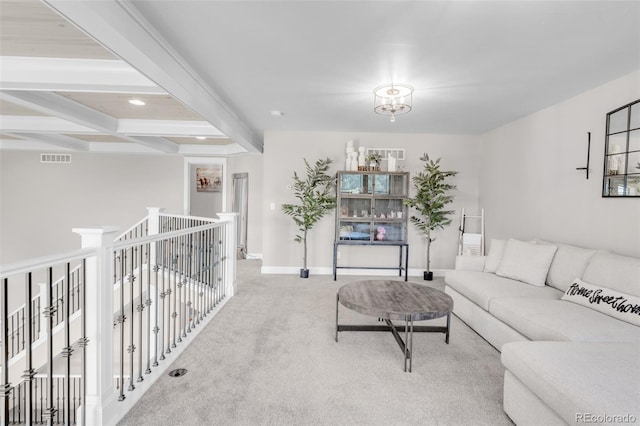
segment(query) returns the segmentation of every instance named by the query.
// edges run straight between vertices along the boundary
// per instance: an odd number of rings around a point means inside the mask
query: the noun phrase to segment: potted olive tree
[[[300,271],[300,278],[308,278],[309,272],[307,262],[307,239],[308,233],[319,220],[336,206],[335,187],[336,177],[327,173],[332,160],[328,158],[317,160],[312,167],[305,158],[306,176],[302,179],[295,171],[293,175],[294,183],[293,187],[295,196],[298,200],[298,204],[282,204],[282,211],[287,215],[291,216],[298,228],[299,233],[295,236],[294,240],[303,244],[303,267]]]
[[[448,193],[456,189],[456,185],[446,182],[449,178],[453,177],[459,172],[453,171],[444,171],[440,169],[440,158],[434,161],[425,153],[420,160],[425,162],[423,170],[412,178],[416,192],[415,197],[406,199],[404,204],[415,209],[417,215],[410,215],[410,221],[425,234],[426,240],[426,270],[424,274],[424,280],[433,280],[433,273],[430,269],[430,244],[435,240],[432,236],[432,232],[438,229],[442,229],[451,223],[450,215],[454,213],[453,209],[447,211],[446,206],[452,202],[454,197]]]

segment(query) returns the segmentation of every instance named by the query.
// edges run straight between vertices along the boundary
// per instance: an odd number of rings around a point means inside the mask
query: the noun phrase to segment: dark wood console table
[[[337,278],[337,269],[386,269],[397,270],[399,275],[397,276],[402,276],[403,269],[405,274],[404,280],[408,281],[408,268],[409,246],[407,242],[376,242],[374,245],[367,241],[347,240],[334,241],[333,262],[333,278],[335,282]],[[376,246],[381,247],[398,246],[399,250],[398,266],[342,266],[337,264],[338,247],[339,245],[350,246]]]

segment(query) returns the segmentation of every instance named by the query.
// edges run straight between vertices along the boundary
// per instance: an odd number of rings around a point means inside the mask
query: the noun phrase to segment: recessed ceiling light
[[[147,104],[143,101],[139,99],[129,99],[128,102],[133,105],[139,106],[143,106]]]
[[[282,111],[276,110],[272,110],[271,113],[272,116],[277,116],[275,117],[284,116],[284,113]]]
[[[200,140],[204,140],[207,138],[204,136],[196,136],[196,139]]]

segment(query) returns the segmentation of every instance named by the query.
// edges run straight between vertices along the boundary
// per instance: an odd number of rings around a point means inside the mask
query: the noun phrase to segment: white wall
[[[71,228],[107,225],[117,226],[123,231],[146,215],[146,207],[164,207],[168,213],[181,213],[183,196],[183,160],[180,156],[99,154],[73,152],[71,164],[40,164],[40,151],[1,151],[0,156],[0,264],[5,264],[19,260],[62,252],[80,248],[80,237],[72,232]]]
[[[625,255],[640,256],[640,199],[601,198],[602,186],[606,113],[640,98],[640,70],[629,75],[606,84],[483,135],[480,180],[480,205],[484,207],[487,215],[486,229],[488,238],[513,238],[527,239],[536,237],[588,247],[608,249]],[[585,172],[574,169],[586,166],[587,132],[591,132],[591,156],[589,181],[585,177]]]
[[[229,171],[227,180],[228,184],[227,190],[228,198],[228,211],[230,211],[233,196],[232,183],[232,175],[235,173],[248,173],[248,186],[247,241],[247,251],[249,255],[256,256],[261,256],[263,252],[262,243],[262,226],[264,213],[262,192],[263,188],[263,158],[262,154],[256,154],[252,153],[228,157],[227,164]]]
[[[480,145],[478,136],[454,135],[396,134],[353,133],[342,132],[265,132],[264,142],[263,219],[264,226],[263,233],[263,272],[293,272],[302,266],[302,246],[292,240],[297,230],[292,219],[281,212],[281,204],[294,202],[293,191],[286,188],[292,183],[292,172],[304,173],[303,157],[311,162],[328,157],[334,161],[331,172],[344,169],[344,153],[346,142],[353,139],[361,146],[372,148],[405,148],[407,160],[401,162],[405,171],[409,171],[413,174],[422,169],[421,155],[426,151],[433,158],[442,157],[443,168],[461,172],[453,181],[458,187],[455,202],[452,206],[457,212],[450,227],[436,234],[437,240],[432,247],[432,269],[453,268],[457,247],[459,212],[462,207],[475,212],[477,208]],[[324,272],[332,268],[335,212],[333,212],[321,220],[310,233],[309,268]],[[341,256],[340,264],[392,266],[397,263],[397,248],[377,247],[348,247]],[[420,232],[410,224],[409,229],[410,259],[409,268],[424,270],[425,266],[424,240]]]

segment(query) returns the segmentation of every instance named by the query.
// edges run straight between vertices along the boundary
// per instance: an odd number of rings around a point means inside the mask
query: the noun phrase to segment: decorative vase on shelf
[[[388,154],[388,156],[387,161],[388,159],[387,166],[387,171],[391,172],[395,172],[396,170],[396,159],[392,154]]]
[[[357,162],[358,166],[358,170],[363,170],[363,169],[366,165],[365,151],[365,147],[359,147],[359,153]]]

